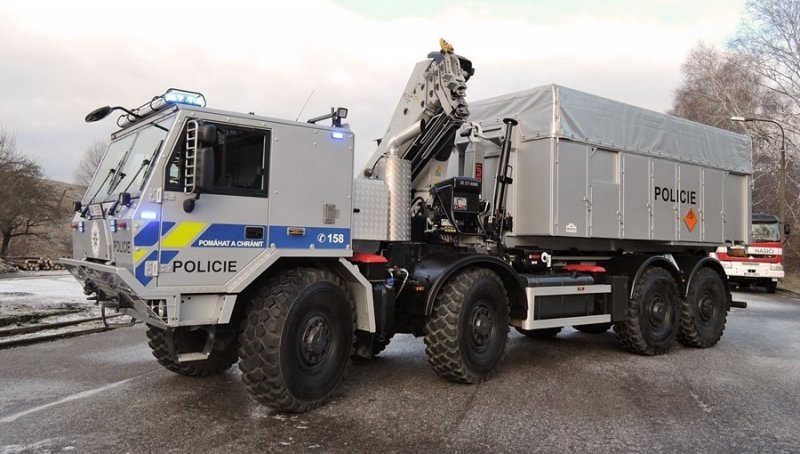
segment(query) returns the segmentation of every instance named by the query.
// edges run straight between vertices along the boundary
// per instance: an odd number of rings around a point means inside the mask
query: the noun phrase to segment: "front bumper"
[[[729,278],[738,278],[748,280],[768,279],[775,280],[784,278],[785,274],[782,265],[779,263],[735,262],[730,262],[720,261],[724,269]]]
[[[83,285],[86,292],[96,294],[99,302],[151,325],[163,328],[181,325],[180,308],[181,294],[167,289],[149,289],[143,286],[128,269],[81,260],[63,258],[58,261]]]

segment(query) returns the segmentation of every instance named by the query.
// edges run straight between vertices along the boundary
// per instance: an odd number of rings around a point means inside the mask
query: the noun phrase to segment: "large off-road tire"
[[[166,331],[148,324],[147,335],[152,354],[163,367],[175,373],[188,376],[201,377],[219,374],[230,368],[238,359],[237,353],[236,332],[217,332],[214,348],[206,360],[183,362],[178,362],[170,353],[170,337]],[[185,327],[174,329],[171,337],[175,353],[193,353],[203,351],[207,336],[203,328],[192,329]]]
[[[313,268],[294,268],[282,272],[251,293],[239,345],[240,367],[244,384],[255,400],[281,411],[304,412],[320,406],[326,402],[340,385],[354,350],[355,311],[349,289],[345,282],[329,271]]]
[[[766,293],[773,294],[776,292],[777,286],[777,282],[769,280],[765,284]]]
[[[484,268],[471,268],[457,273],[448,280],[436,298],[432,312],[424,327],[426,350],[429,362],[437,373],[448,380],[465,383],[479,383],[488,379],[496,373],[504,356],[509,328],[509,311],[507,294],[501,279],[495,272]]]
[[[562,331],[562,327],[547,328],[528,330],[516,327],[515,326],[516,331],[528,337],[539,339],[549,339],[554,337]]]
[[[632,352],[645,355],[657,355],[666,353],[674,343],[678,329],[679,319],[679,298],[676,281],[667,270],[657,267],[651,267],[643,272],[636,284],[635,290],[628,302],[627,313],[628,319],[615,324],[614,329],[619,340],[625,349]]]
[[[690,287],[686,298],[681,300],[680,309],[680,327],[678,335],[679,342],[685,346],[703,348],[714,346],[720,339],[725,328],[728,307],[725,287],[721,277],[713,270],[709,268],[701,268],[691,280]]]
[[[610,322],[606,323],[599,323],[583,325],[578,325],[572,327],[581,332],[591,334],[599,334],[604,333],[613,326],[613,323]]]

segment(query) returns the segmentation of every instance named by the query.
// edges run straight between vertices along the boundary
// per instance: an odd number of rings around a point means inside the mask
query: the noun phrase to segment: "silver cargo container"
[[[460,138],[462,175],[484,176],[483,198],[491,200],[505,118],[512,118],[520,122],[514,129],[510,162],[513,179],[507,206],[513,218],[513,229],[506,239],[509,246],[537,245],[557,249],[624,250],[703,249],[727,242],[746,242],[750,227],[751,185],[751,142],[749,137],[668,115],[647,110],[556,85],[550,85],[472,103],[470,120],[479,123],[490,140],[468,147],[465,138]],[[482,158],[484,166],[476,169]]]

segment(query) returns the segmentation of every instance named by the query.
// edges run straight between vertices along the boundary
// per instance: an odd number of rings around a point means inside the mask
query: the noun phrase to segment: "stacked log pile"
[[[18,257],[16,258],[6,258],[6,262],[14,266],[18,269],[25,271],[39,271],[62,270],[63,266],[58,263],[54,260],[43,257],[36,258]]]

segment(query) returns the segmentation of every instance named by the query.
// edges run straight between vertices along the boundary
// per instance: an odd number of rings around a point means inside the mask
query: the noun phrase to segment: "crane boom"
[[[385,175],[384,165],[381,161],[390,151],[405,160],[411,161],[412,186],[416,190],[428,190],[420,186],[431,171],[431,163],[437,161],[441,162],[447,160],[452,149],[456,132],[465,121],[469,114],[468,106],[465,98],[467,81],[474,72],[471,61],[453,53],[453,48],[445,40],[440,40],[441,50],[437,52],[431,52],[426,59],[416,64],[413,70],[386,132],[368,163],[365,172],[367,176],[382,179]],[[408,134],[409,129],[414,130],[416,124],[420,129],[415,133]],[[402,143],[398,143],[398,136],[404,139]]]

